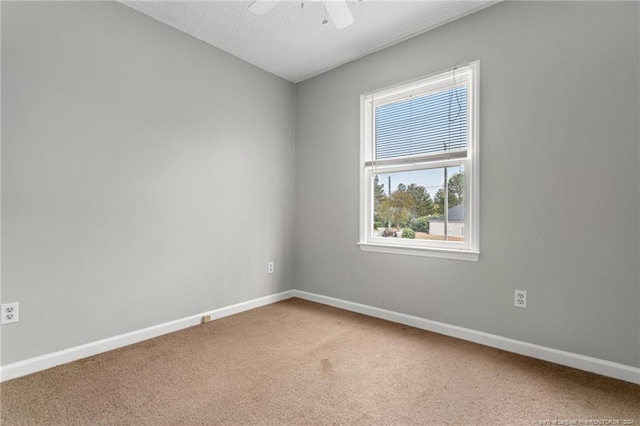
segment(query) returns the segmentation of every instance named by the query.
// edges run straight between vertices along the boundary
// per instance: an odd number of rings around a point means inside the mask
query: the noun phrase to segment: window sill
[[[477,262],[479,258],[480,251],[466,250],[460,250],[437,248],[418,247],[408,246],[378,244],[372,243],[359,242],[358,245],[362,251],[395,254],[409,255],[431,257],[455,260],[459,260]]]

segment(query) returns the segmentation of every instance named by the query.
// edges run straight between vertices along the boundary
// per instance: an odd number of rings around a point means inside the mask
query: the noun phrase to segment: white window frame
[[[443,72],[439,72],[411,82],[361,95],[360,100],[361,127],[360,148],[360,227],[359,248],[364,251],[423,256],[470,261],[479,261],[479,155],[478,151],[479,101],[479,61],[474,61]],[[375,174],[458,166],[462,165],[465,170],[465,207],[464,242],[440,241],[381,237],[373,235],[373,178]],[[441,87],[446,79],[451,80],[454,69],[459,73],[467,73],[467,138],[466,157],[434,155],[426,155],[397,158],[390,161],[376,160],[373,167],[369,157],[375,156],[373,146],[375,137],[373,127],[372,118],[375,107],[406,99],[417,94],[435,92],[434,88]]]

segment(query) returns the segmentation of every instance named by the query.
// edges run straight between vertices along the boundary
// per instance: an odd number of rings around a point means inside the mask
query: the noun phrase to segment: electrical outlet
[[[19,302],[14,302],[12,303],[1,304],[0,312],[1,312],[0,324],[7,324],[17,322],[19,321]]]
[[[522,308],[527,308],[527,292],[522,290],[515,290],[514,302],[514,306]]]
[[[274,272],[274,263],[275,262],[272,261],[268,262],[268,273],[270,273],[270,274]]]

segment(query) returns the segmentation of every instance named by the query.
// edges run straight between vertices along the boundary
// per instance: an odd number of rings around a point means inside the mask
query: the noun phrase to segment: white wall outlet
[[[11,303],[1,304],[0,312],[1,312],[0,324],[7,324],[11,323],[18,322],[19,318],[19,302],[13,302]]]
[[[515,290],[514,302],[514,306],[522,308],[527,308],[527,292],[522,290]]]
[[[270,274],[274,272],[274,263],[275,262],[272,261],[268,262],[268,273],[270,273]]]

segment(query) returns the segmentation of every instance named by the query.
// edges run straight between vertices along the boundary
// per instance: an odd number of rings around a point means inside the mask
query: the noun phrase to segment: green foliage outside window
[[[410,228],[403,228],[402,233],[402,238],[413,239],[415,239],[415,231]]]

